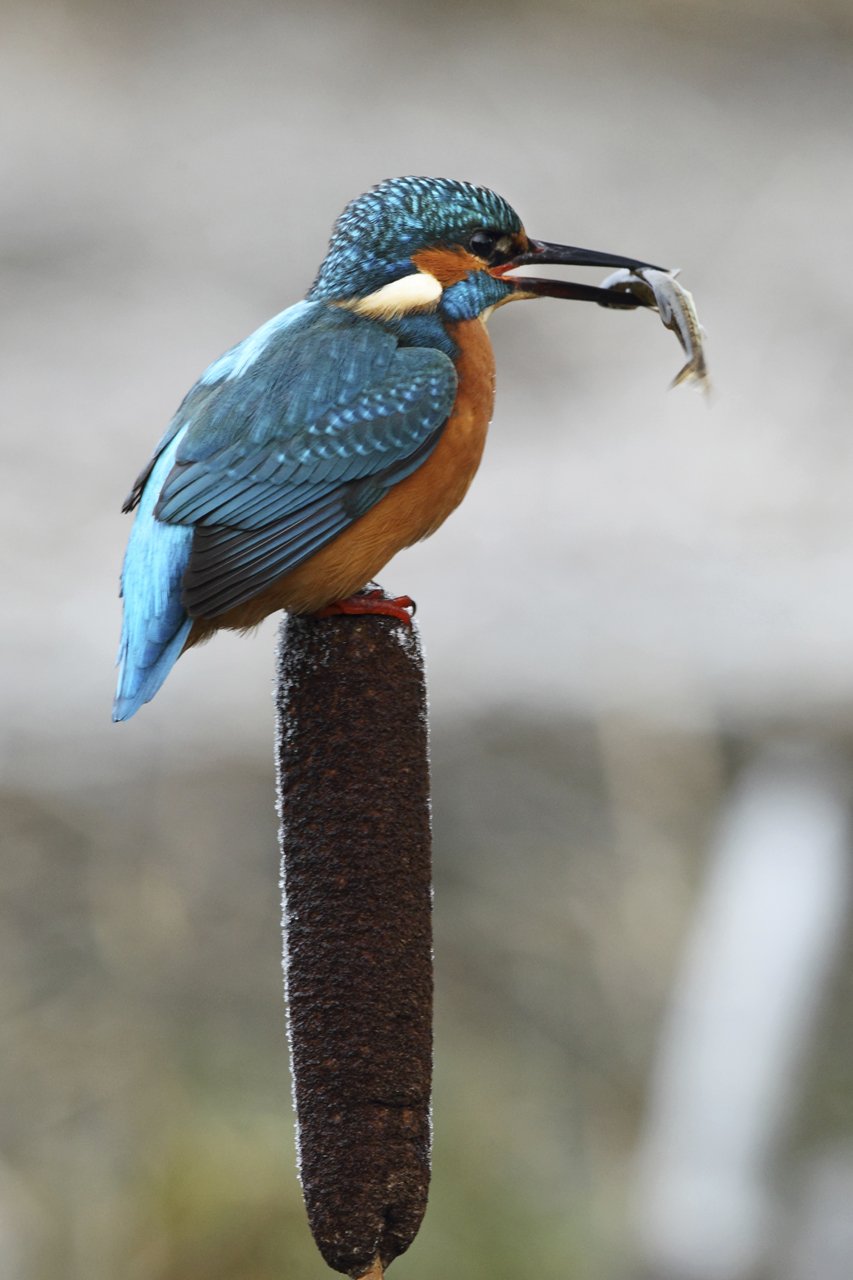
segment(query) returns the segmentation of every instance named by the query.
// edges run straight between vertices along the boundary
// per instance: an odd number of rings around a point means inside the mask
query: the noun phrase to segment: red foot
[[[408,596],[390,597],[380,588],[359,592],[347,598],[335,601],[315,612],[314,616],[319,618],[343,615],[375,615],[390,616],[411,626],[416,608],[415,601]]]

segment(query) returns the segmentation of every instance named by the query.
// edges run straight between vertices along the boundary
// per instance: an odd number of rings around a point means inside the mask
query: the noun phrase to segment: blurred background
[[[393,562],[382,582],[416,597],[430,671],[434,781],[437,994],[434,1188],[423,1230],[393,1275],[595,1280],[850,1280],[853,1252],[853,1082],[849,782],[853,745],[853,318],[844,264],[853,225],[853,5],[842,0],[665,0],[444,4],[164,0],[143,4],[6,2],[0,44],[0,403],[2,407],[2,928],[0,950],[4,1104],[0,1113],[0,1274],[14,1280],[306,1280],[328,1274],[308,1235],[296,1178],[282,1002],[272,750],[273,619],[249,640],[225,636],[180,662],[156,700],[127,725],[110,724],[120,564],[129,524],[119,505],[183,394],[211,359],[306,291],[343,203],[389,174],[436,173],[492,185],[517,206],[531,234],[680,266],[707,330],[713,398],[667,389],[682,352],[653,317],[552,301],[511,308],[493,318],[499,401],[485,461],[467,502],[437,536]]]

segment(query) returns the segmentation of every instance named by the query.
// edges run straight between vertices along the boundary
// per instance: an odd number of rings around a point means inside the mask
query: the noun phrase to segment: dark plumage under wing
[[[324,307],[315,322],[286,328],[245,370],[213,387],[199,387],[200,413],[194,414],[154,510],[158,520],[195,528],[189,562],[182,583],[183,604],[192,617],[216,617],[254,597],[309,558],[377,503],[391,487],[412,473],[433,451],[453,405],[457,381],[451,358],[435,348],[401,348],[387,329],[343,311]]]

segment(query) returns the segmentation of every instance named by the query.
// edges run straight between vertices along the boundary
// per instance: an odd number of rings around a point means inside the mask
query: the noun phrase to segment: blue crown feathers
[[[410,272],[412,254],[428,246],[460,244],[471,231],[483,227],[514,234],[521,230],[521,220],[509,204],[494,191],[467,182],[448,179],[409,176],[386,180],[349,203],[334,225],[327,255],[307,296],[314,301],[364,295]]]

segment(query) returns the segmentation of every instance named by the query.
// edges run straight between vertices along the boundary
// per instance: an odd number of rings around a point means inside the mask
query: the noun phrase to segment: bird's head
[[[462,181],[420,177],[390,178],[348,204],[335,225],[328,250],[308,297],[331,302],[383,319],[438,310],[451,320],[474,319],[515,298],[550,297],[579,298],[625,307],[640,306],[636,297],[561,280],[512,275],[513,267],[552,265],[642,268],[652,265],[634,259],[530,239],[514,209],[494,191]]]

